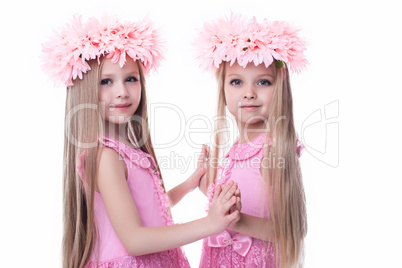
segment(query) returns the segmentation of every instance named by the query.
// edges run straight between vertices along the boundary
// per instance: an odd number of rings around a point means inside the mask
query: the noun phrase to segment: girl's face
[[[236,119],[237,123],[246,128],[265,128],[265,122],[268,117],[269,110],[274,89],[275,73],[274,64],[271,64],[267,69],[263,63],[257,66],[250,62],[245,68],[241,67],[236,61],[232,66],[226,65],[225,80],[224,88],[227,108]]]
[[[131,58],[127,56],[127,62],[121,69],[118,63],[114,64],[110,59],[105,59],[101,70],[99,92],[99,101],[101,105],[101,115],[104,120],[110,123],[117,124],[122,124],[127,123],[138,108],[141,98],[141,89],[140,76],[137,62],[136,62]]]

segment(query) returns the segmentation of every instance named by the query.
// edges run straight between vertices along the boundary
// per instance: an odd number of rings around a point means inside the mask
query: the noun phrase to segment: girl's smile
[[[132,104],[130,103],[124,103],[120,104],[110,104],[109,106],[109,110],[112,111],[118,110],[123,111],[127,110]]]
[[[240,105],[240,107],[243,111],[247,111],[251,112],[256,110],[262,106],[260,105]]]

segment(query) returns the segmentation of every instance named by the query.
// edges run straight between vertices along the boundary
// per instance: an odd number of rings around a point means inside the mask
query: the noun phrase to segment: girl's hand
[[[205,170],[205,172],[200,179],[199,184],[198,186],[201,192],[205,195],[207,195],[207,192],[209,184],[209,177],[210,157],[210,149],[207,145],[203,145],[202,152],[199,159],[198,164],[198,166],[202,165],[202,166]],[[202,160],[201,158],[202,156]]]
[[[190,191],[191,191],[198,187],[202,187],[199,185],[204,182],[206,177],[207,165],[207,160],[209,152],[209,149],[207,145],[203,145],[202,148],[201,153],[199,156],[197,163],[197,167],[193,174],[187,179],[186,183],[188,184],[189,190]]]
[[[235,229],[237,224],[239,224],[239,223],[241,219],[241,215],[240,213],[242,208],[241,197],[241,193],[239,188],[237,188],[234,194],[235,197],[236,195],[236,204],[230,208],[229,213],[231,214],[236,211],[239,211],[239,219],[235,221],[232,222],[228,227],[228,229],[232,230]],[[223,188],[229,187],[229,185],[222,185],[222,189]]]
[[[235,197],[236,195],[236,204],[231,208],[229,212],[231,213],[237,210],[240,212],[241,212],[242,206],[241,200],[241,196],[240,189],[238,188],[236,188],[236,190],[234,194]],[[220,186],[222,186],[222,190],[223,190],[230,187],[231,186],[227,185],[224,184]],[[237,187],[237,183],[235,183],[236,185]]]
[[[212,230],[213,234],[221,233],[233,222],[238,221],[240,213],[237,209],[230,213],[231,208],[236,205],[237,199],[235,195],[237,189],[237,185],[230,181],[227,187],[223,188],[219,185],[216,187],[212,202],[209,208],[208,219],[208,225]]]

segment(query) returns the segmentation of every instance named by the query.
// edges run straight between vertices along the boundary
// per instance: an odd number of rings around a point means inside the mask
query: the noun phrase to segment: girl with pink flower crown
[[[255,18],[247,19],[239,15],[232,14],[230,18],[220,19],[205,24],[198,38],[199,54],[198,58],[203,68],[215,72],[218,83],[218,117],[210,162],[210,169],[202,180],[201,189],[208,197],[212,208],[213,194],[218,188],[232,180],[237,183],[241,193],[241,203],[237,203],[235,207],[241,211],[239,221],[232,222],[224,232],[204,239],[200,267],[302,267],[303,243],[307,231],[305,198],[299,161],[300,154],[302,147],[297,138],[294,126],[292,96],[288,69],[297,72],[305,68],[307,61],[304,55],[305,43],[298,35],[298,31],[285,22],[263,20],[259,23]],[[238,138],[222,160],[224,145],[227,141],[226,108],[233,116],[239,129]]]
[[[180,246],[223,231],[238,219],[240,212],[232,210],[237,201],[238,190],[233,182],[223,189],[218,188],[213,198],[209,213],[206,217],[185,224],[173,225],[169,205],[174,205],[187,193],[197,187],[205,170],[202,166],[206,149],[203,150],[198,169],[183,183],[166,193],[150,137],[148,125],[146,92],[144,75],[157,67],[162,57],[163,48],[159,34],[148,21],[122,24],[114,18],[104,17],[101,23],[92,17],[85,25],[78,15],[52,39],[43,45],[44,70],[58,83],[67,86],[64,157],[63,192],[64,206],[63,267],[190,267]]]

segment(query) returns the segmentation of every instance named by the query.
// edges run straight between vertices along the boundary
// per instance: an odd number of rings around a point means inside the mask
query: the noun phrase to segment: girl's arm
[[[215,193],[208,216],[188,223],[178,225],[158,227],[143,227],[137,209],[133,200],[127,184],[125,171],[126,167],[124,161],[120,160],[117,153],[113,149],[107,148],[103,148],[100,152],[97,180],[97,187],[102,197],[108,216],[117,235],[128,253],[135,256],[142,255],[174,248],[193,242],[200,239],[223,231],[232,222],[238,220],[239,212],[228,213],[229,209],[236,203],[236,197],[233,195],[236,189],[234,184],[224,190],[220,188]]]
[[[273,241],[274,237],[273,229],[272,220],[264,218],[257,217],[242,213],[240,213],[240,220],[230,225],[228,228],[233,231],[240,233],[262,240],[267,241]]]
[[[272,220],[270,219],[257,217],[243,213],[240,213],[240,218],[237,222],[233,222],[229,225],[228,229],[240,233],[262,240],[267,241],[273,241],[274,238]],[[236,199],[237,197],[236,204],[230,210],[231,213],[236,210],[241,211],[242,206],[241,202],[241,198],[240,189],[236,189],[235,193]],[[226,185],[222,185],[223,190],[224,189],[229,187]]]
[[[207,149],[206,145],[203,145],[201,153],[198,159],[197,168],[191,176],[185,181],[167,192],[170,201],[170,205],[173,207],[174,206],[187,194],[192,191],[200,185],[200,181],[202,177],[206,177],[202,175],[204,175],[206,170],[205,165],[205,160],[207,156]]]

